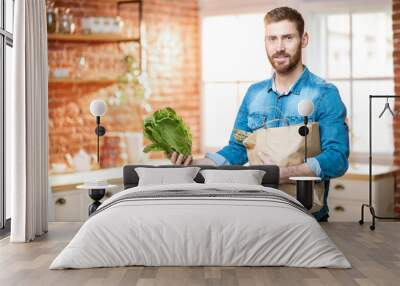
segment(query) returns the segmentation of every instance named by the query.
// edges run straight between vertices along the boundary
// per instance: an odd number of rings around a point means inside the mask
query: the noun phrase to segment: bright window
[[[13,33],[13,26],[14,4],[14,0],[4,0],[5,4],[5,30],[6,30],[11,33]]]
[[[366,13],[354,13],[326,15],[327,47],[327,71],[324,76],[327,80],[336,84],[347,107],[351,133],[351,153],[368,153],[369,149],[368,124],[369,94],[394,94],[393,65],[392,53],[393,49],[391,16],[390,12],[370,12]],[[386,101],[373,99],[373,153],[392,154],[394,149],[393,142],[392,126],[393,118],[386,113],[380,120],[378,117]],[[389,100],[393,108],[393,100]]]
[[[11,214],[10,209],[10,193],[6,192],[5,183],[4,156],[6,153],[4,144],[5,140],[5,128],[6,128],[4,120],[6,100],[5,100],[11,92],[11,78],[13,66],[12,50],[13,44],[13,34],[14,8],[14,0],[0,0],[0,64],[1,62],[0,71],[0,235],[4,230],[8,231],[9,224],[5,221],[10,218]]]
[[[203,89],[203,144],[206,151],[219,149],[228,142],[237,111],[248,87],[253,83],[267,78],[271,73],[271,68],[265,53],[264,45],[263,14],[250,14],[251,15],[205,17],[202,22],[202,67]]]

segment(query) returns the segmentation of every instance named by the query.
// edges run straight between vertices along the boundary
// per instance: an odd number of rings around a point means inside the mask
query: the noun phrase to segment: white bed
[[[275,266],[350,268],[350,263],[327,235],[316,220],[293,198],[274,188],[252,185],[224,184],[203,184],[193,183],[158,186],[140,186],[128,189],[115,195],[104,202],[95,214],[86,221],[73,239],[51,264],[50,269],[105,267],[136,265],[157,266]],[[164,194],[168,192],[176,195],[158,197],[153,194]],[[203,194],[200,196],[190,196],[191,193]],[[226,197],[214,194],[227,193]]]

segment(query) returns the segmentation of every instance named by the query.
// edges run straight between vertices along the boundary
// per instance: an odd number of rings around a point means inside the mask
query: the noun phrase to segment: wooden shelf
[[[52,78],[48,80],[49,85],[50,84],[76,84],[80,85],[89,84],[96,84],[109,85],[114,84],[119,82],[115,79],[80,79],[66,78],[54,79]]]
[[[113,34],[48,34],[48,40],[50,41],[54,41],[77,42],[131,42],[139,42],[139,38],[135,37],[131,37],[123,35]]]
[[[134,3],[138,4],[143,0],[112,0],[118,3],[119,4]]]
[[[142,0],[102,0],[97,2],[108,2],[120,4],[129,3],[133,3],[140,4],[138,3],[142,2]]]

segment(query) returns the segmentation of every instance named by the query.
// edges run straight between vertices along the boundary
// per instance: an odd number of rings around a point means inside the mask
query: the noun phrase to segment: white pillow
[[[208,169],[200,171],[200,172],[204,178],[206,183],[231,183],[242,184],[261,185],[263,177],[266,172],[262,170],[256,170],[252,169],[246,170],[223,170]]]
[[[138,186],[153,185],[176,184],[191,183],[195,183],[194,179],[201,168],[197,167],[167,168],[154,168],[138,167],[134,169],[138,173],[139,179]]]

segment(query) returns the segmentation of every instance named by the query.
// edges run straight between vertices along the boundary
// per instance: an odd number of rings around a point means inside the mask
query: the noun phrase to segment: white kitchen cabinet
[[[105,197],[100,201],[102,201],[112,194],[122,190],[123,189],[122,185],[123,167],[118,167],[116,168],[102,169],[83,172],[79,172],[60,174],[52,174],[49,178],[49,185],[50,189],[49,196],[49,221],[67,222],[68,221],[85,221],[88,217],[88,207],[92,202],[88,194],[88,190],[80,190],[75,187],[82,184],[87,181],[103,180],[107,180],[108,183],[118,185],[117,188],[107,190]],[[149,160],[140,164],[149,164],[153,165],[168,164],[169,160]]]
[[[92,202],[88,194],[88,190],[82,190],[75,188],[79,185],[86,181],[93,180],[107,180],[115,184],[122,184],[122,167],[118,168],[104,169],[85,172],[61,174],[53,175],[49,177],[49,184],[51,188],[51,206],[49,221],[65,222],[70,221],[85,221],[88,217],[88,207]],[[122,189],[120,187],[112,191],[115,192]],[[109,194],[110,190],[107,190],[105,198]]]
[[[68,222],[83,221],[87,220],[88,216],[88,208],[92,201],[88,194],[88,190],[83,190],[74,188],[70,190],[58,192],[53,192],[53,199],[54,216],[53,220],[59,222]],[[107,190],[105,197],[101,201],[101,202],[117,192],[122,190],[122,185],[112,190]]]
[[[88,205],[91,203],[86,190],[81,190],[73,189],[67,191],[57,192],[53,193],[54,220],[55,221],[73,222],[78,221],[85,221],[88,216]]]
[[[352,165],[349,169],[345,176],[331,180],[330,189],[328,199],[328,205],[330,210],[329,214],[330,216],[329,221],[348,221],[355,222],[360,220],[361,216],[361,205],[364,203],[368,204],[369,200],[369,186],[368,165]],[[394,216],[394,199],[395,181],[394,174],[397,168],[389,166],[385,166],[373,165],[372,188],[372,205],[374,206],[376,215],[381,216]],[[364,209],[364,221],[371,221],[371,215],[368,207]]]

